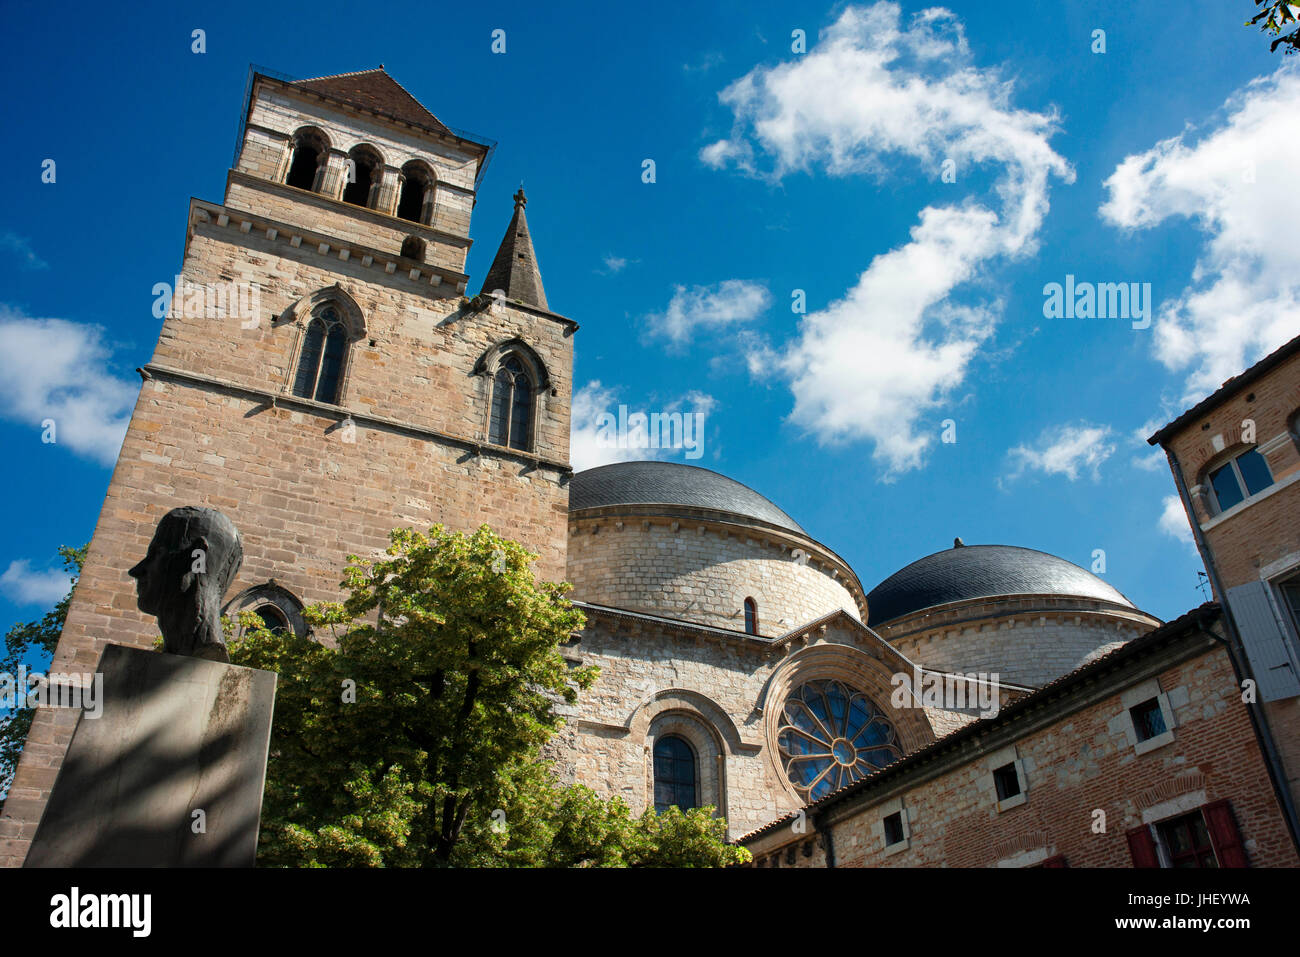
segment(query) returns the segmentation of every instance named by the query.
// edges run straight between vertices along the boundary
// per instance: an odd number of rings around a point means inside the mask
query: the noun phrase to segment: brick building
[[[550,309],[529,231],[522,189],[479,296],[467,296],[470,223],[491,144],[445,126],[381,69],[305,81],[254,75],[223,202],[191,200],[181,273],[138,399],[51,670],[91,672],[107,642],[150,647],[157,625],[138,610],[128,569],[144,553],[160,516],[180,504],[222,509],[243,532],[245,562],[224,606],[300,631],[304,604],[335,599],[346,555],[382,551],[394,526],[473,528],[483,523],[539,552],[541,576],[568,579],[588,624],[565,654],[601,669],[599,681],[572,706],[550,752],[563,778],[624,798],[635,808],[713,805],[765,864],[931,864],[1175,862],[1178,853],[1255,864],[1297,863],[1263,716],[1238,693],[1233,622],[1211,605],[1164,626],[1103,579],[1063,559],[1024,547],[955,544],[911,563],[869,591],[845,561],[760,493],[713,471],[669,462],[631,462],[571,473],[569,440],[575,322]],[[0,822],[0,865],[22,863],[77,718],[69,711],[38,711]],[[1295,523],[1282,512],[1259,564],[1277,574]],[[1276,476],[1295,474],[1295,450],[1271,444]],[[1105,811],[1108,829],[1091,839],[1095,810]]]

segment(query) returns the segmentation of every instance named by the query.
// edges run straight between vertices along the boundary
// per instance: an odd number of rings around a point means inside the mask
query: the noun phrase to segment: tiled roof
[[[450,129],[446,126],[388,74],[382,67],[374,69],[295,81],[291,85],[301,87],[363,108],[442,133],[454,135]]]
[[[1225,381],[1220,388],[1161,428],[1147,440],[1149,444],[1156,445],[1186,425],[1258,379],[1263,375],[1292,356],[1300,352],[1300,336],[1297,336],[1238,375]]]
[[[672,462],[656,461],[637,461],[611,464],[575,473],[570,484],[570,511],[613,505],[649,504],[690,506],[728,512],[768,523],[803,535],[808,535],[793,519],[764,496],[739,482],[711,470]]]
[[[929,555],[910,564],[885,580],[868,594],[869,622],[873,627],[923,609],[969,599],[1038,594],[1078,596],[1103,600],[1132,607],[1131,602],[1117,590],[1087,570],[1056,556],[1029,548],[1001,545],[973,545],[955,547]]]
[[[1206,630],[1220,615],[1220,606],[1215,602],[1207,602],[1171,621],[1054,680],[1041,688],[1002,707],[996,716],[979,720],[963,726],[930,744],[875,772],[736,839],[735,843],[742,844],[780,828],[803,815],[807,816],[848,798],[891,777],[896,777],[967,740],[983,735],[1081,684],[1097,678],[1107,671],[1167,640],[1195,629]]]

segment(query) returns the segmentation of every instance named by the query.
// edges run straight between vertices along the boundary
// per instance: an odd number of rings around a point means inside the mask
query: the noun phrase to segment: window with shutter
[[[1134,868],[1159,868],[1160,864],[1155,842],[1147,826],[1143,825],[1132,829],[1127,832],[1127,838]]]
[[[1249,866],[1244,846],[1230,805],[1227,800],[1220,800],[1203,806],[1202,811],[1220,866],[1228,868],[1245,868]]]
[[[1228,603],[1258,687],[1260,700],[1271,701],[1300,695],[1300,680],[1287,636],[1275,616],[1266,581],[1255,581],[1227,589]]]

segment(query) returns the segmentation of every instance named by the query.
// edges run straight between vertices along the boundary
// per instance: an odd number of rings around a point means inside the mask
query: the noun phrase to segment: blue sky
[[[1151,613],[1169,619],[1203,599],[1169,471],[1140,439],[1217,384],[1300,330],[1294,262],[1297,70],[1244,23],[1253,4],[1218,0],[1180,5],[1178,25],[1130,1],[1053,5],[1051,16],[1025,16],[1023,3],[955,0],[939,13],[918,4],[753,3],[609,8],[604,4],[418,6],[319,2],[294,10],[271,4],[88,6],[9,4],[1,61],[9,136],[0,160],[7,198],[0,215],[0,440],[8,451],[0,545],[0,622],[38,617],[59,590],[54,549],[90,539],[128,412],[159,330],[151,288],[179,270],[188,197],[222,198],[249,63],[301,78],[384,66],[445,123],[499,141],[479,197],[468,269],[476,290],[505,228],[521,180],[550,306],[582,323],[576,342],[575,456],[580,465],[610,456],[591,441],[595,413],[614,409],[707,411],[702,458],[690,460],[755,486],[851,563],[867,587],[954,539],[1037,547],[1089,567],[1104,549],[1106,579]],[[1154,305],[1150,329],[1123,319],[1045,318],[1043,286],[1071,274],[1080,281],[1149,283]],[[60,421],[59,442],[42,444],[40,422]],[[206,31],[206,53],[190,52],[193,29]],[[41,183],[43,160],[56,160],[56,182]],[[506,53],[490,51],[494,29],[505,30]],[[792,51],[792,31],[806,32],[806,52]],[[794,290],[804,290],[806,313],[792,312]],[[941,442],[945,419],[957,441]]]

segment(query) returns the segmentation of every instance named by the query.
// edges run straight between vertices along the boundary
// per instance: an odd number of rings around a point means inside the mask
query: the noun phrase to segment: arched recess
[[[387,166],[384,156],[378,148],[369,143],[361,143],[352,147],[347,154],[343,179],[343,188],[339,198],[344,202],[364,208],[375,208],[377,198],[381,189],[384,172]]]
[[[647,697],[636,707],[628,723],[631,739],[644,741],[645,766],[644,807],[654,804],[654,751],[656,742],[663,736],[679,736],[690,745],[696,756],[697,807],[712,806],[721,817],[727,815],[727,757],[738,753],[743,746],[735,724],[725,710],[705,695],[685,689],[666,689]]]
[[[316,314],[325,307],[332,307],[341,320],[346,331],[347,349],[343,359],[338,390],[338,404],[343,404],[343,399],[347,394],[353,363],[354,345],[368,334],[365,315],[357,301],[343,285],[337,283],[328,287],[324,287],[301,298],[291,305],[281,317],[280,322],[293,324],[295,333],[282,390],[291,393],[297,375],[308,325]]]
[[[288,185],[311,191],[319,191],[332,143],[327,133],[318,127],[306,126],[298,129],[289,139],[280,179]]]
[[[836,643],[821,643],[806,648],[789,656],[773,672],[761,692],[758,704],[764,715],[765,752],[769,769],[797,806],[804,802],[789,780],[781,756],[778,741],[784,706],[791,692],[810,682],[829,679],[839,681],[866,696],[894,727],[904,756],[933,742],[935,738],[923,708],[919,706],[894,707],[892,701],[894,691],[893,674],[903,671],[911,681],[912,676],[901,658],[877,659],[852,646]]]
[[[413,159],[403,164],[399,172],[399,183],[397,203],[395,213],[397,217],[412,222],[427,225],[432,223],[436,199],[437,179],[436,173],[431,165],[421,159]]]
[[[304,605],[295,595],[271,579],[266,582],[246,588],[230,599],[222,609],[222,615],[234,617],[245,611],[260,612],[266,605],[277,612],[284,622],[295,634],[303,636],[309,635],[311,631],[302,614]]]

